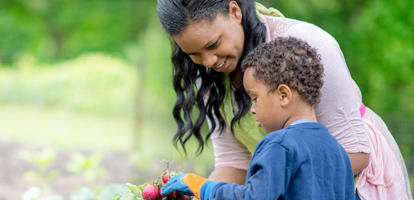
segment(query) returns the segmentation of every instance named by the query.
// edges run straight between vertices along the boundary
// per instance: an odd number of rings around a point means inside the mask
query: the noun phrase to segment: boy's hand
[[[161,193],[162,195],[166,195],[176,190],[180,193],[184,195],[196,196],[199,199],[201,199],[200,194],[201,189],[204,184],[208,181],[208,182],[212,182],[205,178],[204,178],[192,173],[187,173],[189,174],[183,174],[177,175],[170,179],[162,188]],[[201,192],[203,193],[201,194],[203,198],[206,194],[205,192]],[[209,192],[211,190],[208,190],[208,194]]]

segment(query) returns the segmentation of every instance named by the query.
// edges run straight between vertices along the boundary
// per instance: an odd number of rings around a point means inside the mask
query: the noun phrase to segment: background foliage
[[[167,55],[170,48],[165,36],[159,28],[155,9],[156,1],[144,0],[122,0],[118,1],[102,0],[83,1],[79,0],[35,0],[31,1],[17,0],[1,0],[0,5],[0,61],[8,67],[17,68],[23,54],[35,57],[35,61],[52,63],[74,58],[88,52],[103,52],[129,61],[135,67],[139,62],[146,70],[154,70],[158,72],[163,68],[164,76],[169,77],[169,59],[160,59],[160,54]],[[414,29],[410,28],[414,23],[414,13],[410,10],[414,5],[414,1],[404,0],[392,1],[382,0],[368,1],[354,0],[342,1],[320,0],[308,0],[304,1],[294,0],[263,0],[262,4],[275,7],[282,11],[287,17],[307,21],[315,24],[331,33],[338,41],[342,48],[352,74],[362,91],[365,103],[379,112],[397,112],[407,116],[412,116],[414,112],[414,106],[411,102],[414,91],[411,75],[414,69]],[[148,80],[152,84],[156,79],[148,76]],[[150,51],[164,51],[154,54]],[[157,75],[151,71],[147,74]]]

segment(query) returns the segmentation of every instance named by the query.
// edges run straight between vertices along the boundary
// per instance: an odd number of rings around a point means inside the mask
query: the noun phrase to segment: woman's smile
[[[215,71],[219,71],[218,72],[226,69],[228,65],[227,64],[227,56],[226,58],[222,63],[215,67],[214,68]]]

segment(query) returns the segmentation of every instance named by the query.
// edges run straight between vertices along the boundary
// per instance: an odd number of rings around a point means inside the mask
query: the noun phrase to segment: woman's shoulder
[[[268,30],[268,35],[269,33],[272,40],[278,37],[286,37],[291,36],[293,32],[300,32],[304,33],[309,32],[324,32],[322,29],[315,25],[305,21],[283,17],[279,17],[267,16],[263,15],[262,17],[262,21],[264,21],[267,26],[266,27]]]

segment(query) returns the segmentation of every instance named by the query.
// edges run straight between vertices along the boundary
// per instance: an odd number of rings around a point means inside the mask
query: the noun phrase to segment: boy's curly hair
[[[292,88],[297,90],[300,96],[312,106],[315,106],[320,100],[320,89],[323,84],[322,75],[323,77],[323,67],[320,56],[315,49],[311,47],[305,41],[292,37],[281,37],[268,43],[264,43],[254,49],[242,60],[242,72],[251,67],[255,69],[253,76],[260,81],[269,86],[269,92],[273,92],[281,84],[285,84]]]

